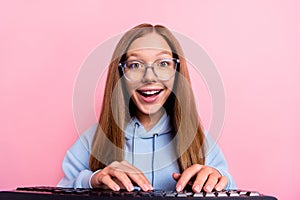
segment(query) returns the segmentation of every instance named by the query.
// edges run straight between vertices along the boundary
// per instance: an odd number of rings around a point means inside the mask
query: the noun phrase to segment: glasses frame
[[[132,62],[136,61],[143,65],[145,68],[144,73],[141,79],[139,80],[132,80],[126,76],[125,69],[127,67],[125,63],[129,61],[124,61],[119,63],[118,65],[122,70],[122,72],[124,76],[128,81],[133,82],[138,82],[142,80],[145,76],[148,68],[151,68],[153,73],[156,77],[158,80],[165,81],[170,80],[175,74],[177,70],[177,67],[180,62],[180,60],[176,58],[159,58],[161,59],[156,59],[153,63],[149,64],[145,63],[144,61],[138,60],[129,60]],[[159,60],[171,60],[173,61],[175,65],[174,70],[174,74],[167,79],[160,79],[156,73],[155,74],[154,65],[157,61],[161,61]]]

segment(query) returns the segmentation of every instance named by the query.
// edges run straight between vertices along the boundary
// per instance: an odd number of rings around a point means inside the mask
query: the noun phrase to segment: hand
[[[120,161],[122,162],[115,161],[103,169],[92,176],[91,180],[91,184],[93,188],[109,188],[115,191],[119,191],[121,188],[125,188],[128,191],[132,191],[134,188],[132,181],[138,185],[143,191],[153,190],[153,188],[150,183],[141,171],[126,161]]]
[[[183,190],[187,184],[193,185],[192,186],[192,190],[195,192],[199,192],[203,189],[206,192],[210,192],[214,189],[218,191],[219,191],[225,188],[228,182],[228,181],[227,177],[221,175],[217,170],[212,167],[202,165],[198,164],[195,164],[185,170],[182,174],[174,173],[173,172],[173,177],[177,182],[176,187],[176,191],[178,192]]]

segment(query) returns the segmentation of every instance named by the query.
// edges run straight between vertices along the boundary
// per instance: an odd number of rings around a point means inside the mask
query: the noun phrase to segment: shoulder
[[[207,132],[205,132],[205,142],[206,160],[206,165],[208,165],[212,166],[216,168],[222,168],[227,169],[227,163],[225,158],[221,149],[217,143],[216,139]]]
[[[87,130],[80,135],[79,139],[88,141],[93,140],[93,138],[97,129],[98,124],[95,124],[93,125],[87,129]]]
[[[217,139],[212,136],[211,134],[206,131],[204,131],[205,139],[205,146],[206,156],[208,160],[215,159],[215,158],[221,156],[222,158],[222,152],[218,144],[217,143]]]
[[[215,138],[206,130],[202,131],[204,132],[205,144],[206,151],[211,151],[215,148],[218,148],[217,142]]]
[[[83,148],[90,152],[92,144],[95,133],[97,128],[97,124],[95,124],[93,125],[80,135],[79,136],[79,137],[72,147],[71,146],[71,150],[75,151]]]

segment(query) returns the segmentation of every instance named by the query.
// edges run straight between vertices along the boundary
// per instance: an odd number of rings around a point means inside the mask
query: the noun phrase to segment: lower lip
[[[153,103],[157,100],[159,96],[162,92],[162,90],[159,94],[148,97],[146,97],[144,96],[139,93],[138,94],[141,100],[146,103]]]

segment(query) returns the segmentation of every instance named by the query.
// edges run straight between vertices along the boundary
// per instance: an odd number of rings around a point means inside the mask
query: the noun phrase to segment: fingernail
[[[115,191],[119,191],[120,189],[121,188],[117,185],[113,186],[113,188]]]
[[[144,191],[148,191],[149,189],[149,188],[145,183],[144,185],[143,183],[142,188]]]
[[[219,186],[217,186],[216,189],[217,191],[221,191],[221,187]]]
[[[206,191],[212,192],[211,191],[211,187],[209,185],[205,187]]]
[[[176,187],[176,191],[179,192],[181,191],[182,187],[183,186],[179,185]]]
[[[134,188],[132,184],[128,185],[127,184],[126,188],[129,192],[130,191],[134,190]]]
[[[197,184],[194,188],[194,189],[196,192],[200,192],[200,186],[198,185]]]
[[[147,190],[153,190],[155,189],[151,186],[153,185],[147,184],[144,185],[147,187]]]

